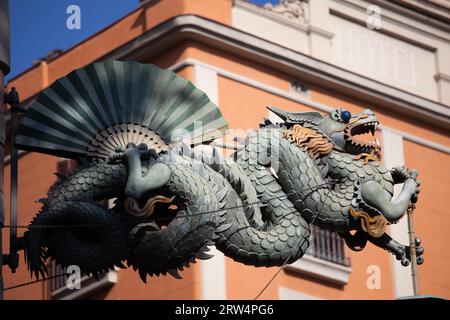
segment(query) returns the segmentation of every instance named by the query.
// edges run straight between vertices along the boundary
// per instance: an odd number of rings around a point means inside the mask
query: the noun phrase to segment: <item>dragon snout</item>
[[[367,108],[368,109],[364,109],[362,112],[363,114],[367,114],[369,116],[375,116],[375,114],[372,110]]]
[[[151,193],[151,192],[168,184],[171,178],[171,171],[168,165],[163,163],[156,163],[149,168],[148,173],[144,176],[142,176],[140,168],[129,168],[129,173],[125,190],[125,195],[132,198],[137,199],[141,199]]]

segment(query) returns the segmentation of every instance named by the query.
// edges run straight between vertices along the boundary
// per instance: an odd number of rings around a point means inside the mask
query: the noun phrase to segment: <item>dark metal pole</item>
[[[420,295],[419,294],[419,288],[418,277],[417,266],[416,253],[415,234],[413,217],[413,213],[415,208],[415,204],[411,204],[408,208],[407,210],[408,226],[409,230],[408,235],[409,233],[410,249],[411,269],[411,273],[413,285],[413,290],[414,296]]]
[[[4,219],[5,215],[4,206],[4,195],[3,188],[5,144],[5,125],[3,96],[4,92],[4,83],[3,79],[4,75],[8,74],[10,69],[9,66],[9,57],[10,53],[9,40],[9,5],[8,0],[0,0],[0,300],[3,300],[3,290],[4,286],[3,281],[3,275],[2,271],[3,267],[3,246],[2,242]]]
[[[18,249],[17,228],[17,206],[18,184],[18,150],[14,145],[15,137],[18,126],[18,114],[21,110],[19,104],[19,95],[14,86],[8,94],[8,103],[11,107],[10,138],[10,152],[11,156],[10,167],[11,170],[10,181],[10,249],[8,257],[8,264],[12,272],[14,274],[19,263],[19,257],[17,253]]]

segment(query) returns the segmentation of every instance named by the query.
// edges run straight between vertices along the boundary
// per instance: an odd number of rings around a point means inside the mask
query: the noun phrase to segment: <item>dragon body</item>
[[[150,143],[121,143],[120,139],[104,137],[115,150],[106,158],[86,157],[75,172],[66,177],[60,177],[50,189],[41,211],[34,219],[25,235],[26,256],[30,270],[38,277],[46,275],[45,261],[49,256],[64,267],[75,264],[85,273],[96,275],[115,266],[123,267],[124,261],[136,270],[145,282],[147,275],[168,274],[180,278],[178,271],[187,267],[197,259],[208,259],[208,245],[214,245],[227,256],[241,263],[257,266],[279,266],[296,261],[303,256],[309,245],[311,224],[340,233],[352,250],[362,250],[368,241],[394,254],[404,265],[408,265],[411,255],[408,247],[390,238],[385,231],[386,225],[397,222],[411,204],[416,202],[420,184],[416,171],[403,168],[386,169],[380,162],[380,147],[377,140],[367,141],[357,139],[358,135],[374,133],[379,122],[369,109],[355,116],[342,109],[337,109],[326,115],[313,112],[290,113],[274,108],[269,108],[283,120],[279,125],[267,121],[242,140],[242,145],[231,157],[223,158],[221,151],[204,141],[202,148],[192,148],[186,143],[164,144],[163,139],[155,133],[151,141],[159,141],[158,150]],[[400,183],[404,186],[398,197],[393,200],[393,186]],[[423,263],[423,248],[416,246],[418,264]]]

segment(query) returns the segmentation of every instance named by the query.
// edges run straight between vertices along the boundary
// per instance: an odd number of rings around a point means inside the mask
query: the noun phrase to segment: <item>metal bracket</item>
[[[21,106],[20,105],[20,101],[19,94],[15,87],[12,87],[9,93],[5,94],[4,97],[4,103],[10,105],[11,109],[11,111],[22,113],[26,112],[26,109]]]
[[[14,274],[19,265],[19,261],[18,250],[20,250],[20,242],[17,236],[17,205],[18,183],[18,150],[14,147],[15,135],[18,125],[18,114],[27,110],[20,106],[20,100],[18,91],[13,87],[4,97],[4,103],[10,105],[11,109],[11,164],[10,197],[10,250],[8,255],[3,255],[4,259],[3,263],[8,265]]]
[[[24,250],[24,238],[22,237],[17,237],[16,248],[15,247],[16,252],[9,254],[3,254],[2,264],[4,265],[8,265],[10,268],[12,273],[15,273],[19,265],[19,256],[17,253],[17,251],[22,250]]]
[[[12,273],[15,273],[17,268],[19,264],[19,257],[17,253],[13,254],[3,254],[3,265],[8,265],[10,268]]]

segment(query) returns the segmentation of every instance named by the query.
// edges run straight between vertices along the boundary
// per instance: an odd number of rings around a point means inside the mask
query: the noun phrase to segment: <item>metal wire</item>
[[[15,285],[8,287],[4,288],[3,291],[6,291],[15,289],[26,286],[34,284],[41,282],[45,282],[45,281],[64,276],[67,276],[67,273],[62,273],[64,274],[59,274],[52,276],[27,282],[21,284]]]
[[[76,227],[92,227],[109,225],[114,224],[122,224],[128,222],[120,222],[116,223],[91,224],[73,225],[41,225],[32,227],[28,226],[16,226],[16,228],[26,228],[30,229],[35,228],[53,228]],[[182,218],[186,217],[212,213],[241,208],[258,204],[263,202],[259,200],[252,203],[215,210],[194,213],[192,214],[174,217],[174,218]],[[67,274],[65,273],[27,282],[20,284],[8,287],[3,289],[3,291],[11,290],[26,286],[31,285],[49,280],[63,276],[67,276]],[[290,254],[287,259],[272,278],[257,296],[255,300],[260,296],[271,283],[279,273],[287,262],[291,258]],[[298,193],[295,191],[283,195],[266,199],[267,201],[285,198],[289,195],[293,193]],[[306,188],[301,191],[317,190],[324,187],[329,185],[326,183],[319,185],[312,188]],[[293,214],[298,213],[297,209],[290,212],[282,216],[283,217]],[[317,216],[323,207],[324,203],[322,203],[322,207],[316,214],[313,219],[311,223],[314,222]],[[5,224],[4,228],[11,228],[13,227]],[[249,228],[253,226],[248,226],[241,229]],[[161,218],[161,220],[165,220],[168,218]],[[154,221],[158,219],[153,219],[148,221]],[[326,189],[330,192],[332,190]],[[135,223],[134,221],[129,223]],[[300,246],[303,245],[303,241]]]
[[[291,253],[282,265],[281,265],[277,271],[263,288],[253,300],[257,300],[264,292],[278,275],[281,272],[282,268],[286,265],[290,258],[291,258],[292,254]],[[321,207],[315,214],[309,225],[312,225],[319,214],[322,210],[325,203],[323,201]],[[299,246],[299,251],[303,244],[306,239],[303,239],[303,241]],[[294,210],[288,214],[299,212],[295,210]],[[327,189],[328,190],[327,197],[331,191],[331,189]]]
[[[82,224],[64,225],[50,225],[42,224],[33,226],[31,225],[19,225],[15,226],[9,225],[4,225],[4,228],[15,228],[38,229],[65,228],[71,228],[94,227],[99,227],[109,225],[118,225],[130,223],[136,223],[136,221],[123,221],[119,222],[115,222],[91,224],[89,223]],[[196,212],[173,217],[172,219],[178,219],[220,212],[227,210],[232,210],[260,204],[263,202],[259,200],[254,202],[253,202],[242,205],[240,205],[213,210],[200,212]],[[275,197],[269,198],[264,201],[268,202],[267,201],[285,198],[295,192],[295,191],[283,195]],[[324,183],[313,188],[306,188],[302,190],[302,192],[312,190],[316,190],[329,185]],[[155,218],[146,220],[142,220],[142,222],[165,221],[169,218],[163,217],[159,218]]]

